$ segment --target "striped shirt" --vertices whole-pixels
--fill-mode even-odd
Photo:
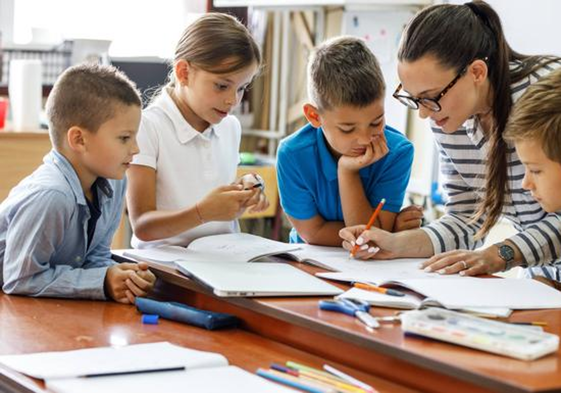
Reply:
[[[480,200],[484,197],[488,143],[477,117],[471,117],[455,133],[446,134],[432,122],[431,126],[439,153],[441,174],[443,175],[443,187],[448,197],[443,217],[422,228],[430,237],[435,254],[456,249],[474,249],[483,246],[483,239],[476,241],[473,236],[481,227],[484,217],[477,222],[471,222]],[[507,152],[509,197],[505,198],[502,215],[511,221],[519,232],[508,239],[517,246],[525,258],[525,266],[534,267],[561,263],[561,215],[545,212],[529,192],[524,190],[521,185],[525,170],[513,146],[509,143]],[[529,86],[561,64],[553,63],[541,68],[528,77],[511,86],[513,102],[516,102]],[[560,279],[558,269],[536,268],[528,271],[529,275],[545,275],[550,278]]]

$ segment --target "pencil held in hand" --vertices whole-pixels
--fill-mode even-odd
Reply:
[[[385,198],[380,201],[378,205],[372,214],[366,226],[365,231],[369,230],[371,228],[379,214],[382,208],[385,203]],[[360,247],[360,245],[355,242],[355,244],[350,253],[350,257],[353,258],[358,251]]]

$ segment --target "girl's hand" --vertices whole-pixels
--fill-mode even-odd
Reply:
[[[256,194],[256,195],[246,202],[245,207],[250,207],[249,213],[253,213],[262,212],[268,208],[270,204],[265,194],[262,190],[259,190]]]
[[[435,272],[441,274],[459,274],[463,276],[470,276],[495,273],[503,270],[505,266],[505,262],[498,255],[498,250],[497,246],[492,246],[486,249],[478,251],[462,250],[456,250],[442,253],[434,256],[419,266],[427,272]]]
[[[242,184],[236,184],[219,187],[210,192],[202,201],[197,204],[198,210],[202,219],[204,222],[215,221],[230,221],[236,219],[240,213],[245,209],[244,204],[261,191],[257,189],[244,190]]]
[[[269,206],[269,202],[264,192],[265,186],[264,180],[260,175],[253,173],[248,173],[236,180],[235,184],[242,184],[245,190],[255,190],[255,193],[243,204],[241,212],[239,212],[239,216],[249,207],[251,206],[250,213],[260,212],[266,210]]]
[[[338,165],[339,167],[350,171],[358,171],[363,168],[368,166],[384,157],[389,151],[384,133],[373,137],[370,144],[367,145],[364,154],[355,157],[349,156],[343,156],[339,158]]]

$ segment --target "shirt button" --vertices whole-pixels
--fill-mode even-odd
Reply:
[[[81,262],[82,258],[80,256],[76,256],[75,258],[75,262]]]

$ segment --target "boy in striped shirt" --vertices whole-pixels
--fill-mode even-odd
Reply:
[[[514,144],[518,155],[524,166],[525,172],[521,187],[531,192],[532,196],[547,213],[561,213],[561,196],[559,192],[561,188],[561,69],[557,69],[530,86],[515,106],[504,135],[505,140]],[[561,289],[561,282],[544,279],[549,283],[554,285],[557,289]]]

